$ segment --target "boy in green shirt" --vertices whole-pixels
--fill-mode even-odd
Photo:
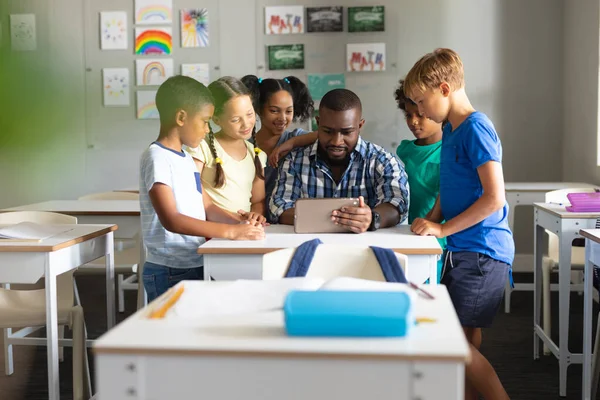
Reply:
[[[442,124],[435,122],[420,114],[417,105],[404,95],[403,80],[401,80],[395,94],[395,98],[399,108],[404,112],[406,123],[416,139],[412,140],[402,140],[396,151],[398,157],[404,162],[410,189],[410,201],[408,223],[412,224],[415,218],[425,218],[429,211],[432,210],[440,189],[440,160],[442,140]],[[442,267],[442,259],[438,264],[438,276],[437,280],[439,283]],[[446,238],[437,239],[444,250],[446,245]]]

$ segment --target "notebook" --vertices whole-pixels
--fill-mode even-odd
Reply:
[[[70,231],[73,229],[73,225],[47,225],[30,222],[22,222],[0,228],[0,242],[11,241],[40,242],[56,235]]]

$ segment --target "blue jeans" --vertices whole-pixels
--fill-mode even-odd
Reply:
[[[186,280],[203,280],[204,270],[203,272],[203,267],[189,268],[173,268],[145,261],[143,273],[143,281],[149,303],[164,293],[170,288],[174,286],[181,281]]]

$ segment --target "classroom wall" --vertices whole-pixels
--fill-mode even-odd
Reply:
[[[562,156],[563,160],[563,177],[566,181],[587,182],[600,184],[600,169],[597,165],[598,142],[599,86],[600,2],[593,0],[577,0],[569,3],[564,15],[565,25],[564,46],[565,50],[564,63],[565,73],[564,84],[564,131]]]
[[[390,31],[395,31],[398,38],[387,43],[388,53],[394,57],[396,78],[404,75],[419,56],[435,47],[446,46],[455,48],[463,56],[467,78],[467,90],[477,108],[490,114],[504,143],[505,180],[561,180],[563,169],[561,145],[563,126],[563,74],[568,65],[564,64],[564,24],[570,22],[562,17],[565,7],[563,0],[423,0],[418,2],[393,0],[371,1],[308,0],[299,3],[306,5],[351,5],[386,4]],[[121,150],[116,142],[109,148],[89,148],[86,139],[85,78],[83,17],[86,5],[103,0],[8,0],[4,0],[0,15],[4,31],[2,42],[8,43],[8,14],[18,12],[36,12],[38,19],[38,39],[47,40],[48,55],[45,61],[69,67],[72,88],[76,89],[71,98],[73,124],[50,146],[41,151],[28,148],[7,152],[0,145],[0,184],[11,189],[4,191],[0,197],[0,207],[9,206],[56,198],[72,198],[92,191],[109,190],[137,185],[138,156],[148,142],[130,143]],[[292,4],[297,2],[286,0],[219,0],[219,16],[228,15],[227,23],[221,18],[218,28],[220,41],[219,60],[220,74],[240,75],[258,72],[257,67],[265,62],[259,58],[266,38],[260,33],[265,4]],[[365,119],[377,120],[378,115],[386,115],[386,120],[381,122],[389,135],[376,134],[377,141],[392,151],[399,141],[411,136],[401,116],[394,108],[392,87],[388,87],[374,103],[371,99],[365,108]],[[360,95],[362,86],[368,85],[368,75],[346,78]],[[335,34],[331,40],[339,39],[339,47],[349,42],[345,34]],[[18,172],[8,172],[10,165],[19,165]],[[147,135],[152,138],[157,133],[149,130]],[[570,1],[567,13],[572,12],[573,6]],[[532,156],[537,153],[542,155],[532,161]],[[62,49],[60,57],[56,57],[57,49]],[[65,15],[82,17],[65,19]],[[586,29],[580,23],[578,29]]]

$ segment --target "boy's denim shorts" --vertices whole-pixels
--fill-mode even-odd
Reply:
[[[149,262],[145,262],[143,272],[143,281],[149,303],[164,293],[170,288],[174,286],[181,281],[186,280],[203,280],[204,275],[204,271],[203,267],[189,268],[173,268]]]
[[[510,265],[480,253],[474,252],[457,252],[447,251],[444,255],[444,264],[441,281],[447,288],[461,324],[464,327],[485,328],[490,327],[502,301],[507,280],[509,276]]]

